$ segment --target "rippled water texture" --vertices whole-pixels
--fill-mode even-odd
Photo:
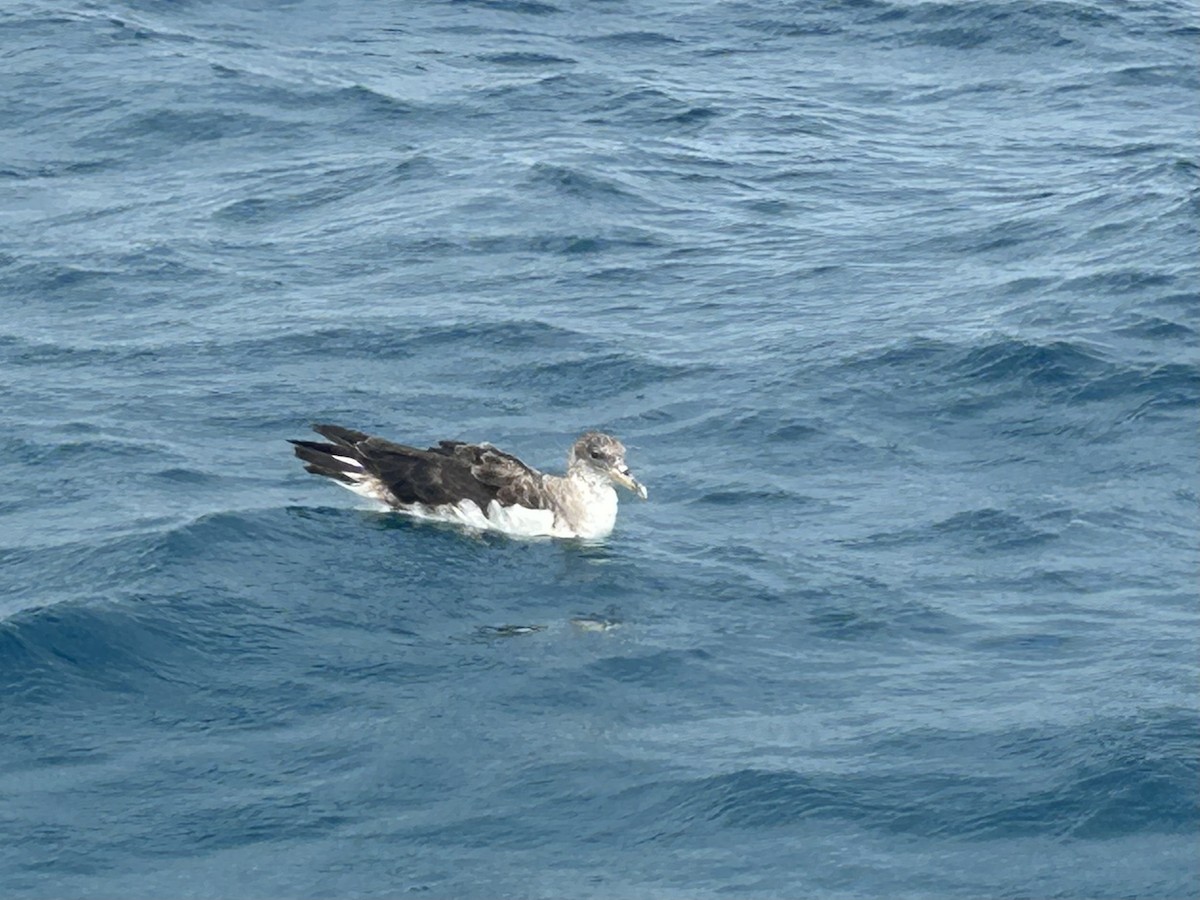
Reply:
[[[574,897],[1179,898],[1200,895],[1197,540],[1200,325],[1197,261],[1200,14],[1187,2],[721,2],[524,0],[387,3],[15,2],[0,8],[0,889],[9,898]],[[284,443],[326,420],[414,442],[486,439],[553,470],[578,431],[601,426],[621,436],[652,500],[623,503],[615,534],[601,546],[474,536],[381,513],[301,470]]]

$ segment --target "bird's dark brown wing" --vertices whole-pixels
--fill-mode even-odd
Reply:
[[[339,452],[360,462],[367,473],[378,480],[400,504],[409,505],[417,503],[433,506],[457,503],[465,499],[473,500],[484,511],[493,499],[505,506],[516,505],[537,509],[548,508],[548,502],[540,490],[542,475],[513,456],[488,445],[477,445],[454,441],[444,441],[426,451],[337,426],[317,425],[313,429],[335,443]]]
[[[441,441],[437,448],[430,448],[430,452],[437,453],[453,459],[468,467],[473,478],[481,484],[495,490],[495,499],[503,506],[518,505],[533,509],[548,509],[548,503],[541,489],[542,475],[515,457],[487,444],[477,445],[454,441]]]

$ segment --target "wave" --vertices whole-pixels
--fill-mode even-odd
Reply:
[[[278,138],[300,138],[306,126],[276,117],[242,110],[218,110],[203,108],[190,111],[166,107],[145,111],[130,112],[116,117],[114,121],[99,124],[82,132],[76,143],[82,147],[106,151],[121,150],[131,156],[151,152],[151,146],[169,154],[188,144],[228,141],[251,136],[259,139]]]
[[[164,623],[137,616],[134,607],[73,601],[27,610],[0,621],[0,688],[11,701],[24,705],[69,708],[102,694],[152,695],[154,682],[176,682],[179,640]]]
[[[398,325],[389,317],[362,316],[358,325],[300,326],[291,322],[287,328],[250,337],[232,332],[221,339],[168,341],[156,335],[150,347],[134,342],[138,336],[131,334],[130,343],[86,346],[42,342],[13,335],[0,335],[0,359],[11,366],[64,370],[99,368],[134,373],[157,365],[179,370],[212,365],[214,360],[226,360],[229,365],[252,366],[252,359],[271,359],[275,368],[294,360],[331,359],[375,360],[392,363],[414,358],[447,360],[463,366],[468,360],[499,372],[500,380],[518,386],[524,371],[533,371],[536,382],[549,385],[551,379],[584,370],[597,377],[624,378],[643,364],[634,356],[611,355],[612,342],[571,328],[534,320],[466,320],[455,324]],[[669,365],[656,369],[643,369],[639,382],[646,385],[658,372],[668,378],[677,370]],[[539,373],[537,359],[563,362],[565,368]],[[560,359],[566,355],[578,360],[570,364]],[[613,366],[611,373],[602,371],[607,364]]]
[[[119,536],[0,549],[0,563],[10,584],[0,622],[0,672],[14,690],[57,683],[76,692],[89,679],[98,687],[115,687],[120,679],[137,680],[143,672],[169,681],[170,660],[199,653],[227,654],[254,643],[254,633],[283,634],[291,629],[284,620],[262,615],[260,605],[271,601],[259,593],[239,565],[263,562],[262,547],[271,547],[271,562],[265,566],[281,584],[306,558],[312,512],[275,508],[235,512],[220,512],[135,525]],[[353,510],[339,510],[330,526],[334,530],[356,516]],[[48,590],[39,573],[54,571],[54,586]],[[242,621],[249,632],[235,634],[229,630]]]
[[[1164,86],[1173,88],[1182,87],[1193,89],[1200,85],[1200,77],[1197,77],[1195,66],[1187,63],[1178,64],[1140,65],[1122,67],[1106,74],[1106,80],[1113,85],[1119,87],[1145,87]]]
[[[642,390],[654,385],[661,385],[698,371],[698,366],[654,362],[632,354],[608,352],[542,363],[528,363],[498,368],[491,380],[494,385],[509,389],[521,389],[556,405],[579,405]]]
[[[407,836],[456,845],[466,843],[493,846],[492,840],[535,843],[562,822],[597,821],[620,829],[625,840],[667,847],[703,839],[729,841],[742,832],[795,834],[798,826],[861,830],[882,835],[942,839],[962,843],[1010,840],[1024,837],[1096,839],[1139,833],[1186,835],[1200,822],[1188,788],[1200,772],[1186,743],[1197,736],[1196,726],[1177,711],[1164,710],[1138,725],[1150,724],[1154,733],[1132,741],[1122,735],[1123,722],[1103,721],[1067,732],[1037,729],[956,735],[911,732],[884,740],[870,740],[875,765],[847,772],[830,763],[837,741],[829,742],[828,752],[800,758],[792,768],[745,766],[709,775],[640,778],[636,769],[599,773],[590,792],[563,795],[553,768],[536,768],[502,792],[497,804],[510,812],[460,815],[442,824],[416,826]],[[913,758],[909,749],[922,738],[930,741],[933,757]],[[1075,759],[1057,765],[1044,759],[1059,749]],[[542,823],[507,831],[517,810],[525,823]],[[943,754],[955,746],[964,755],[954,758]],[[619,673],[640,677],[639,667]],[[1152,743],[1151,737],[1166,738],[1167,745]]]
[[[939,803],[935,797],[920,832],[932,836],[951,836],[969,840],[990,840],[1029,836],[1087,839],[1101,839],[1136,833],[1185,834],[1200,825],[1200,812],[1182,786],[1200,777],[1200,765],[1189,750],[1200,736],[1196,718],[1183,709],[1160,705],[1126,717],[1099,717],[1070,726],[1051,724],[975,733],[925,729],[886,737],[875,745],[876,753],[899,762],[920,759],[930,767],[959,769],[958,759],[985,760],[996,775],[991,789],[970,800],[970,794]]]
[[[68,439],[39,432],[34,436],[10,434],[0,439],[0,448],[10,458],[29,466],[84,469],[95,467],[102,470],[112,465],[136,462],[143,473],[157,465],[170,466],[186,462],[186,457],[167,441],[150,437],[128,438],[104,434],[93,428],[87,437]]]
[[[120,169],[126,163],[121,157],[115,156],[78,160],[63,159],[46,161],[31,165],[25,165],[9,163],[0,163],[0,178],[7,178],[15,180],[22,180],[69,177]]]
[[[1128,19],[1110,9],[1058,0],[1054,2],[983,0],[966,5],[937,0],[915,4],[885,0],[858,0],[851,4],[840,4],[837,8],[815,7],[803,9],[790,18],[774,16],[737,21],[740,26],[773,38],[841,35],[852,34],[858,39],[876,43],[940,47],[953,50],[968,50],[985,47],[1007,52],[1025,52],[1036,49],[1069,47],[1082,42],[1080,34],[1124,27]]]
[[[553,189],[555,193],[596,202],[609,202],[632,199],[645,202],[645,198],[639,197],[632,189],[610,177],[604,177],[587,172],[580,168],[563,165],[555,165],[544,163],[537,163],[531,168],[530,179],[532,184],[545,186]]]
[[[868,376],[884,390],[954,397],[967,388],[983,389],[993,399],[1014,398],[1026,401],[1032,398],[1059,403],[1138,398],[1149,393],[1177,406],[1200,398],[1200,365],[1120,362],[1099,346],[1076,340],[1037,341],[1014,337],[997,337],[968,346],[930,339],[917,339],[847,360],[839,365],[848,377]]]
[[[484,62],[506,67],[525,68],[535,68],[547,66],[573,65],[577,63],[575,59],[543,53],[524,51],[510,51],[478,55],[477,58]]]
[[[223,341],[217,346],[227,352],[268,354],[273,358],[309,358],[316,355],[362,358],[401,359],[409,356],[432,354],[443,355],[472,348],[542,354],[561,352],[598,352],[603,344],[582,331],[533,319],[469,320],[453,324],[397,325],[389,319],[385,325],[367,321],[356,326],[340,325],[303,330],[289,328],[286,333],[255,338]]]
[[[64,301],[69,302],[71,309],[108,310],[119,303],[122,309],[131,310],[163,305],[166,301],[160,289],[165,286],[173,286],[186,279],[196,280],[213,277],[216,267],[210,258],[186,248],[146,240],[136,248],[108,254],[102,264],[30,259],[11,257],[1,263],[6,271],[7,289],[27,302],[43,309],[61,310]],[[63,216],[54,223],[58,227],[89,224],[116,214],[124,210],[98,209]],[[142,290],[129,290],[132,281],[141,282]],[[48,341],[30,342],[34,346],[52,346]]]
[[[722,111],[713,105],[695,105],[659,88],[638,87],[630,89],[592,104],[585,112],[587,122],[601,124],[630,126],[643,125],[669,125],[702,126],[721,115]]]
[[[658,31],[620,31],[581,39],[583,43],[616,49],[669,46],[684,43],[679,39]]]
[[[1180,710],[1158,709],[1130,721],[1102,719],[1064,731],[1049,727],[957,734],[917,731],[867,740],[876,766],[840,773],[824,755],[809,758],[792,768],[744,767],[712,775],[637,781],[628,774],[596,783],[614,785],[573,801],[532,790],[526,794],[536,805],[553,804],[552,817],[570,815],[574,807],[603,810],[603,820],[621,822],[629,838],[666,843],[707,834],[727,841],[731,831],[788,831],[805,822],[848,825],[883,834],[946,839],[962,842],[1009,840],[1022,837],[1097,839],[1140,833],[1188,835],[1200,822],[1189,788],[1200,772],[1190,748],[1200,734],[1192,717]],[[837,753],[835,740],[827,752]]]
[[[465,6],[478,6],[490,11],[497,11],[532,16],[544,16],[557,14],[563,12],[560,7],[542,0],[452,0],[452,5]]]
[[[742,488],[734,488],[709,490],[694,497],[690,502],[697,505],[725,507],[730,506],[752,506],[757,509],[782,504],[791,509],[805,498],[795,492],[779,488],[768,489],[748,487]]]
[[[992,508],[985,508],[958,512],[949,517],[926,525],[891,531],[880,531],[866,537],[840,541],[842,545],[852,549],[871,550],[937,542],[949,543],[960,551],[965,550],[981,556],[987,556],[1010,550],[1023,550],[1048,543],[1058,537],[1058,532],[1037,527],[1014,513]],[[1053,519],[1061,519],[1061,515],[1055,515]]]
[[[214,219],[228,222],[257,225],[269,222],[287,222],[300,213],[317,210],[349,200],[362,200],[364,196],[394,188],[411,180],[433,177],[435,170],[428,158],[418,154],[398,162],[392,158],[353,166],[325,167],[309,165],[269,173],[254,179],[256,196],[240,198],[220,205],[211,213]]]
[[[1119,325],[1115,328],[1115,333],[1146,339],[1152,341],[1177,341],[1193,347],[1200,343],[1200,331],[1183,323],[1161,316],[1135,314],[1127,318],[1127,324]]]
[[[472,255],[493,255],[521,253],[556,256],[595,255],[617,251],[655,249],[665,245],[663,238],[653,230],[625,225],[617,225],[586,233],[556,232],[530,233],[526,231],[467,238],[459,244],[463,252]]]

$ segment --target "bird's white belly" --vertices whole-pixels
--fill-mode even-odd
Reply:
[[[614,528],[618,504],[616,492],[606,485],[593,487],[567,499],[568,510],[557,512],[547,509],[533,509],[515,505],[504,506],[492,500],[484,511],[473,500],[465,499],[457,503],[432,506],[423,504],[401,505],[376,481],[365,479],[355,485],[341,484],[356,493],[416,518],[451,523],[479,530],[493,530],[514,536],[531,537],[541,536],[592,539],[606,537]]]
[[[486,517],[491,527],[508,534],[519,536],[554,536],[555,517],[553,511],[542,509],[531,509],[519,506],[502,506],[494,500],[488,504]]]
[[[577,518],[573,526],[551,510],[501,505],[492,500],[485,513],[472,500],[463,500],[457,504],[432,507],[419,505],[401,510],[416,517],[452,523],[481,530],[492,530],[518,537],[545,537],[594,539],[605,537],[613,531],[616,515],[616,499],[614,494],[611,503],[590,504],[587,515]]]
[[[531,537],[538,536],[558,536],[554,526],[554,513],[549,510],[530,509],[517,506],[502,506],[494,501],[489,503],[486,511],[482,510],[473,500],[465,499],[457,503],[432,506],[421,504],[399,507],[399,511],[406,513],[416,518],[445,522],[480,530],[493,530],[515,536]]]

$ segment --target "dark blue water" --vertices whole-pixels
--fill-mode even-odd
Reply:
[[[711,2],[148,2],[15,0],[0,13],[0,894],[25,898],[231,897],[660,898],[1182,898],[1200,894],[1198,540],[1200,13],[1188,2]],[[652,500],[624,503],[615,534],[601,546],[473,536],[380,513],[302,471],[284,442],[327,420],[413,442],[490,440],[552,470],[577,432],[599,426],[620,435]]]

